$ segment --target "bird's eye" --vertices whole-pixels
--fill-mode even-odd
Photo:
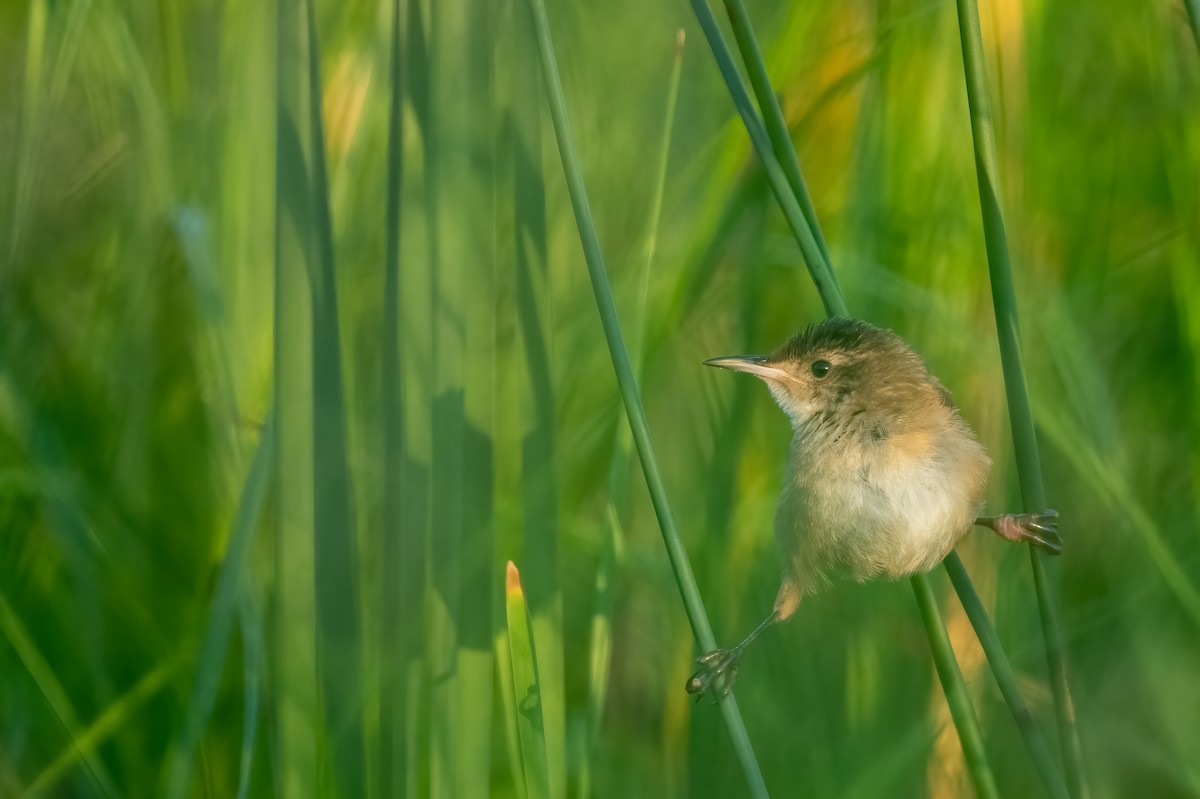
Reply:
[[[822,360],[817,360],[811,364],[810,368],[813,375],[818,378],[822,378],[826,376],[831,369],[831,365],[828,361]]]

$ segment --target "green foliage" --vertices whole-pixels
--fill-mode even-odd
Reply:
[[[625,423],[544,101],[525,5],[417,0],[283,5],[182,0],[145,4],[33,1],[0,8],[0,469],[0,796],[164,796],[175,778],[188,796],[521,796],[525,780],[501,575],[508,559],[520,564],[536,658],[550,796],[576,787],[585,763],[593,796],[744,795],[746,783],[720,711],[684,694],[694,644],[641,475],[614,455]],[[1197,794],[1200,483],[1200,59],[1187,3],[1100,2],[1086,15],[1056,4],[980,4],[1003,211],[1047,503],[1060,511],[1067,550],[1047,576],[1057,589],[1087,780],[1095,797]],[[773,176],[761,167],[687,4],[549,4],[549,21],[594,221],[624,331],[632,334],[646,292],[639,386],[662,477],[718,639],[750,630],[773,601],[779,566],[769,531],[789,431],[761,387],[709,373],[705,357],[766,349],[824,312],[771,183],[790,187],[786,158]],[[785,4],[750,1],[747,9],[845,299],[855,313],[896,329],[928,358],[994,457],[990,512],[1020,505],[990,297],[954,6],[901,0]],[[742,663],[737,700],[767,786],[776,795],[965,795],[971,784],[907,585],[839,585],[760,640]],[[1032,716],[1047,733],[1056,718],[1028,555],[982,531],[960,548]],[[945,578],[927,578],[973,701],[1000,796],[1035,794],[1041,781]],[[677,28],[688,29],[652,271],[645,268]],[[268,441],[270,481],[251,476]],[[404,59],[393,70],[393,19]],[[264,489],[258,522],[245,514]]]

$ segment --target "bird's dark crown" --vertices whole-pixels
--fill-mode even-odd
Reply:
[[[811,325],[791,337],[772,354],[771,361],[802,360],[807,354],[818,351],[829,352],[841,351],[851,353],[866,347],[884,345],[896,338],[894,333],[862,321],[839,317],[834,317]]]

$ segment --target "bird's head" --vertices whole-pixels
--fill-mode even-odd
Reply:
[[[895,415],[911,415],[923,402],[949,404],[949,396],[927,369],[918,355],[896,334],[861,321],[839,318],[832,318],[810,326],[793,336],[769,355],[728,356],[707,360],[706,364],[748,373],[763,379],[775,400],[797,429],[816,417],[831,414],[854,414],[859,411]]]

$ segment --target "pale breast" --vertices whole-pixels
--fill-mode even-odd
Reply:
[[[965,424],[955,416],[953,423],[937,433],[914,431],[877,440],[867,432],[838,448],[823,448],[819,458],[803,451],[804,441],[794,442],[793,474],[783,493],[776,520],[776,533],[782,556],[805,592],[817,591],[835,577],[844,576],[861,581],[881,576],[896,578],[928,570],[941,561],[972,525],[982,503],[990,461]]]

